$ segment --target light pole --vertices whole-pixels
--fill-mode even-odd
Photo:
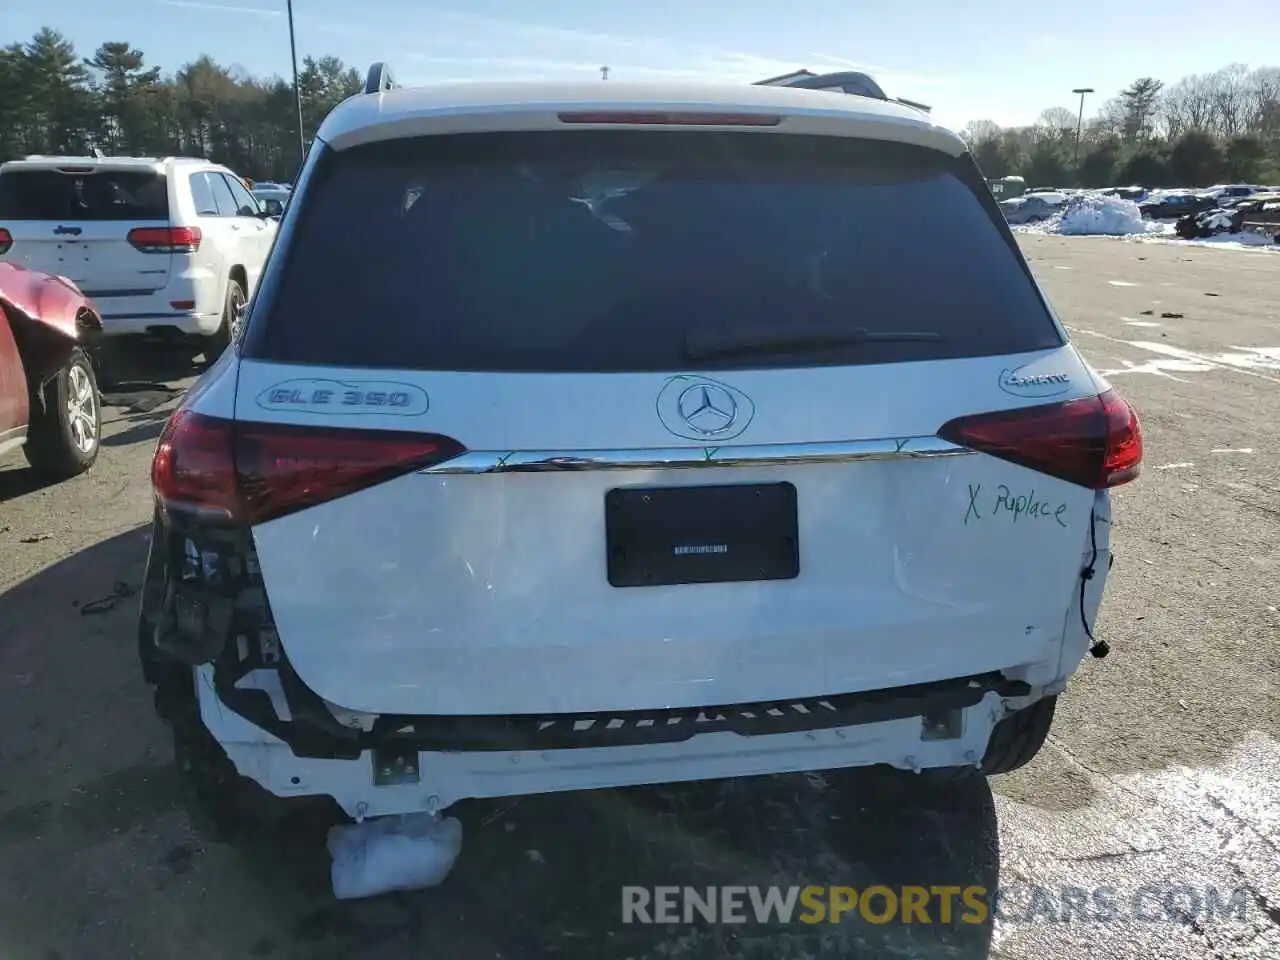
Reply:
[[[1080,96],[1080,100],[1077,126],[1075,142],[1075,153],[1074,164],[1078,169],[1079,163],[1079,154],[1081,138],[1083,111],[1085,95],[1095,92],[1093,88],[1075,88],[1072,92]]]
[[[291,52],[293,81],[295,105],[297,114],[300,155],[298,171],[300,172],[306,156],[306,150],[298,74],[292,0],[286,0]]]

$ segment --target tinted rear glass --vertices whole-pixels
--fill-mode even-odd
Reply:
[[[438,137],[378,144],[322,157],[287,222],[252,319],[246,354],[283,362],[454,370],[527,371],[639,371],[897,362],[1012,353],[1057,346],[1059,335],[971,161],[897,144],[770,134],[634,131],[578,131]],[[820,333],[809,342],[732,352],[689,349],[743,331],[786,338],[794,329]],[[884,338],[905,332],[918,335],[901,343]]]
[[[68,173],[57,170],[9,170],[0,175],[0,219],[65,221],[70,220],[168,220],[168,203],[165,176],[154,172],[101,170],[91,173]]]

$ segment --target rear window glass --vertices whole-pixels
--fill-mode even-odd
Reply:
[[[149,171],[129,171],[99,170],[89,173],[51,170],[9,170],[0,174],[0,218],[14,220],[132,220],[167,220],[169,211],[165,175]]]
[[[1056,346],[1062,341],[972,162],[905,145],[785,135],[678,131],[576,131],[474,135],[394,141],[323,156],[285,228],[251,323],[247,355],[284,362],[477,371],[650,371],[897,362],[1014,353]]]

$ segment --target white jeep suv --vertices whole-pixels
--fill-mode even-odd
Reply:
[[[12,239],[3,259],[73,280],[100,307],[105,337],[134,334],[164,337],[199,337],[209,353],[220,353],[237,334],[247,301],[253,294],[277,230],[275,225],[240,179],[225,167],[203,160],[179,158],[32,157],[0,164],[0,222]]]
[[[764,86],[490,85],[390,89],[376,65],[366,92],[338,106],[323,124],[290,203],[241,343],[204,376],[166,426],[152,465],[157,509],[139,626],[142,663],[187,768],[217,779],[246,777],[277,797],[331,796],[353,817],[440,809],[467,798],[868,765],[997,773],[1025,764],[1045,740],[1057,696],[1089,647],[1110,561],[1110,489],[1138,475],[1142,446],[1135,412],[1079,355],[1040,292],[963,141],[911,108],[872,98]]]

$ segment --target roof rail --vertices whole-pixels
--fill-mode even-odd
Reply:
[[[375,62],[369,68],[364,88],[364,94],[378,94],[397,87],[389,64],[382,62]]]

